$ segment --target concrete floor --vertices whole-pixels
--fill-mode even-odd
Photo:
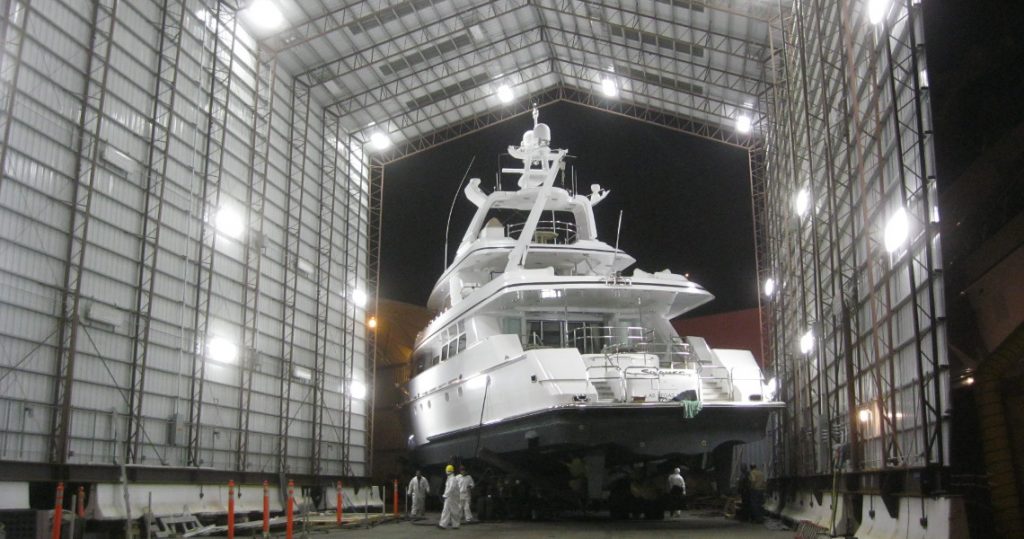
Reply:
[[[792,538],[793,531],[773,531],[762,525],[744,523],[707,513],[693,511],[685,514],[682,518],[662,521],[613,521],[599,518],[528,522],[518,521],[475,523],[464,525],[458,530],[443,530],[436,526],[438,513],[428,514],[426,520],[413,523],[402,521],[381,524],[369,529],[350,529],[334,531],[325,530],[310,534],[311,537],[321,537],[355,539],[405,539],[413,536],[419,539],[434,537],[495,538],[526,538],[531,539],[550,538],[565,539],[685,537],[689,539],[722,538]],[[303,537],[297,529],[294,537]]]

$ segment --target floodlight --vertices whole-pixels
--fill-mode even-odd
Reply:
[[[884,234],[884,244],[887,251],[892,253],[899,249],[905,242],[909,234],[909,224],[906,212],[901,206],[890,218],[885,227]]]
[[[861,409],[858,413],[858,418],[860,422],[865,423],[869,422],[872,416],[872,412],[868,409]]]
[[[763,287],[763,292],[766,297],[771,297],[775,290],[775,282],[773,278],[770,277],[765,280]]]
[[[391,141],[389,137],[384,133],[378,131],[371,134],[370,139],[371,145],[377,150],[384,150],[391,146]]]
[[[502,85],[497,89],[496,94],[497,96],[502,103],[508,103],[512,102],[514,98],[514,94],[511,88],[507,85]]]
[[[350,384],[350,392],[352,397],[357,399],[361,399],[365,398],[367,389],[365,385],[361,382],[353,380]]]
[[[269,0],[254,0],[246,10],[251,21],[264,29],[269,30],[279,27],[284,21],[283,15],[273,1]]]
[[[356,288],[351,295],[351,299],[354,304],[358,307],[364,307],[368,299],[366,293],[362,289]]]
[[[614,97],[618,95],[618,89],[616,83],[610,78],[606,78],[601,81],[602,86],[602,90],[605,96],[610,97]]]
[[[799,191],[796,197],[795,204],[796,211],[799,216],[804,216],[809,208],[810,204],[810,195],[806,188]]]
[[[367,322],[367,326],[371,329],[376,329],[378,322],[375,316],[371,316],[368,320]]]
[[[751,132],[752,128],[752,120],[749,116],[741,115],[736,118],[736,131],[742,134],[747,134]]]
[[[207,355],[211,360],[223,363],[232,363],[236,361],[238,354],[238,349],[236,345],[228,339],[221,337],[213,337],[207,345]]]
[[[889,9],[890,0],[868,0],[867,10],[868,12],[868,18],[870,23],[876,25],[883,21]]]
[[[226,236],[235,239],[240,238],[244,231],[244,223],[241,214],[231,206],[223,206],[216,212],[215,222],[215,226],[218,231]]]
[[[806,354],[810,353],[814,347],[815,336],[814,335],[813,330],[808,330],[800,339],[799,344],[801,353]]]

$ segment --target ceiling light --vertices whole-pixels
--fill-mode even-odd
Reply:
[[[496,92],[497,96],[502,103],[510,103],[514,98],[514,94],[511,88],[507,85],[502,85],[498,87]]]
[[[740,115],[735,119],[736,125],[736,129],[738,133],[745,134],[750,133],[752,129],[752,119],[748,116],[744,115]]]
[[[211,360],[223,363],[233,363],[237,359],[238,349],[236,345],[228,339],[221,337],[213,337],[207,345],[207,355]]]
[[[223,206],[216,212],[215,223],[216,229],[223,234],[234,239],[240,238],[244,231],[244,225],[241,214],[233,208],[228,206]]]
[[[273,1],[269,0],[254,0],[247,9],[247,12],[251,21],[264,29],[270,30],[279,27],[284,21],[283,15]]]
[[[365,398],[367,389],[365,385],[361,382],[357,381],[352,381],[350,384],[350,392],[352,397],[357,399],[361,399]]]
[[[884,246],[888,252],[893,253],[904,244],[909,234],[909,224],[906,212],[901,206],[890,218],[885,227],[884,234]]]
[[[776,284],[773,278],[770,277],[765,280],[763,287],[763,292],[766,297],[770,297],[774,294]]]
[[[795,208],[798,215],[802,217],[806,214],[810,204],[810,195],[806,188],[800,190],[797,195],[795,201]]]
[[[869,22],[875,25],[879,24],[885,17],[889,8],[889,0],[868,0],[867,9]]]
[[[815,337],[813,331],[809,329],[800,339],[799,344],[801,353],[806,354],[810,353],[813,350]]]
[[[371,145],[378,150],[384,150],[391,146],[391,141],[389,137],[385,134],[381,132],[374,132],[370,138]]]
[[[618,95],[618,89],[614,81],[610,78],[606,78],[602,80],[602,90],[605,96],[610,97],[614,97]]]

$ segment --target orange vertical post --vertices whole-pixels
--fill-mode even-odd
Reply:
[[[265,479],[263,482],[263,519],[262,528],[263,536],[266,537],[269,535],[269,490],[268,483]]]
[[[338,526],[341,526],[343,518],[343,509],[342,486],[342,482],[339,480],[336,485],[337,489],[336,498],[336,521]]]
[[[234,539],[235,525],[235,513],[234,490],[235,485],[233,480],[229,480],[228,485],[228,504],[227,527],[227,535],[228,539]]]
[[[54,510],[53,522],[51,532],[51,539],[60,539],[61,535],[61,530],[63,506],[63,502],[64,486],[63,482],[58,482]]]
[[[393,509],[394,517],[397,518],[399,517],[399,501],[398,480],[394,478],[393,483]]]
[[[294,487],[293,480],[288,480],[288,494],[286,514],[286,539],[293,539],[293,523]]]
[[[85,517],[84,505],[84,501],[85,495],[83,486],[79,486],[77,492],[77,515],[80,519]]]

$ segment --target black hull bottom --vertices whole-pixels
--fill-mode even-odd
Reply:
[[[572,452],[603,449],[609,464],[615,461],[632,461],[680,455],[691,455],[709,452],[721,445],[752,442],[763,438],[769,414],[780,407],[771,404],[754,405],[707,405],[693,417],[687,418],[684,407],[671,405],[631,406],[581,406],[558,408],[436,437],[414,450],[414,458],[421,465],[426,466],[450,462],[454,456],[460,459],[473,458],[481,449],[499,454]]]

